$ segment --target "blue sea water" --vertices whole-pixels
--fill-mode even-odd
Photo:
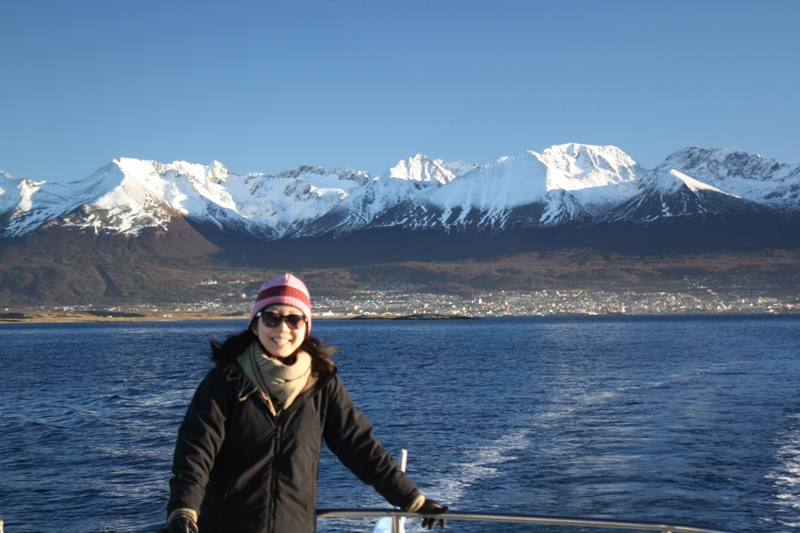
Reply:
[[[334,358],[357,405],[374,421],[376,435],[397,457],[403,447],[409,450],[409,475],[427,495],[460,511],[570,515],[670,521],[742,532],[792,532],[800,530],[800,318],[791,317],[725,317],[506,318],[465,321],[375,321],[315,320],[314,333],[342,350]],[[153,532],[164,518],[172,450],[177,428],[193,391],[209,368],[208,340],[237,332],[244,325],[230,320],[162,323],[0,324],[0,516],[7,532]],[[319,508],[382,507],[386,504],[325,452],[320,471]],[[532,531],[531,526],[449,523],[449,531]],[[319,531],[371,531],[371,524],[361,521],[320,520]],[[419,521],[410,521],[406,530],[419,531]]]

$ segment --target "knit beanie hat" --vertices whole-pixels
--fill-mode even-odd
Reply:
[[[269,280],[264,283],[261,288],[251,311],[249,322],[251,324],[257,313],[269,306],[278,304],[289,305],[298,308],[306,318],[308,326],[307,332],[310,332],[311,326],[311,305],[310,294],[306,286],[300,279],[293,275],[288,273],[283,275]]]

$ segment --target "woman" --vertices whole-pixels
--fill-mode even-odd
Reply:
[[[161,531],[185,533],[242,532],[296,533],[315,531],[318,462],[323,439],[339,460],[364,482],[374,487],[389,503],[409,512],[428,514],[442,513],[448,509],[423,496],[373,436],[371,423],[356,407],[339,379],[330,357],[335,350],[309,334],[312,324],[310,294],[301,280],[289,273],[265,282],[252,307],[248,329],[220,344],[212,341],[212,359],[216,364],[197,389],[178,432],[171,479],[167,521]],[[444,521],[426,517],[422,524],[431,530],[438,523],[444,528]]]

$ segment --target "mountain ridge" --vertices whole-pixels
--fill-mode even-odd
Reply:
[[[81,181],[54,184],[15,178],[0,170],[0,305],[106,302],[199,301],[208,298],[241,298],[230,286],[207,284],[209,278],[239,283],[231,272],[277,273],[294,270],[319,281],[327,291],[339,291],[391,285],[400,273],[408,285],[455,291],[560,287],[683,287],[682,275],[708,272],[735,280],[735,287],[759,292],[761,285],[800,293],[800,165],[783,163],[732,149],[683,148],[653,169],[645,169],[617,147],[567,144],[505,157],[486,164],[442,161],[417,153],[379,175],[342,167],[303,166],[273,175],[233,173],[217,160],[208,165],[183,162],[163,163],[126,158],[115,160]],[[591,268],[582,266],[584,256],[594,257]]]
[[[168,220],[175,216],[247,232],[266,240],[329,234],[338,236],[374,225],[381,227],[396,225],[412,229],[474,230],[483,229],[502,230],[508,226],[547,227],[589,219],[596,223],[607,219],[646,223],[658,218],[691,215],[698,211],[676,212],[667,208],[644,215],[635,211],[618,210],[624,204],[650,196],[705,194],[704,190],[728,195],[791,216],[800,212],[800,167],[732,149],[685,148],[674,153],[655,169],[647,170],[617,147],[572,144],[552,146],[541,153],[529,151],[482,165],[430,159],[421,153],[402,161],[379,176],[343,167],[322,168],[306,165],[274,175],[232,173],[219,161],[206,166],[178,161],[169,164],[125,158],[115,160],[81,181],[50,184],[0,175],[0,230],[5,237],[22,237],[50,224],[135,235],[148,226],[168,229]],[[513,215],[514,211],[527,205],[525,220]],[[705,211],[714,212],[713,202]]]

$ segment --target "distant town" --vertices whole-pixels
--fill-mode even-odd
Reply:
[[[556,316],[712,314],[750,313],[771,314],[800,313],[800,296],[781,298],[759,295],[722,295],[701,285],[695,285],[691,291],[674,293],[633,291],[613,292],[597,290],[554,290],[477,292],[467,297],[455,295],[428,294],[409,290],[371,290],[355,291],[348,297],[317,296],[313,300],[315,318],[387,318],[412,316],[447,317]],[[41,308],[32,311],[71,314],[88,313],[101,318],[133,318],[139,316],[177,318],[195,315],[237,318],[247,316],[254,295],[243,292],[230,292],[224,298],[193,303],[161,305],[133,305],[116,307],[68,306],[47,309]]]
[[[680,314],[691,313],[789,313],[800,312],[800,298],[783,301],[774,298],[760,297],[749,300],[743,299],[722,298],[711,292],[700,296],[683,293],[640,293],[629,291],[618,293],[600,291],[564,290],[542,290],[544,291],[478,293],[467,299],[458,296],[367,291],[355,294],[349,299],[316,298],[314,310],[322,316],[359,316],[380,315],[403,316],[419,314],[475,316],[547,316],[570,315],[606,315],[613,314],[636,315]]]

